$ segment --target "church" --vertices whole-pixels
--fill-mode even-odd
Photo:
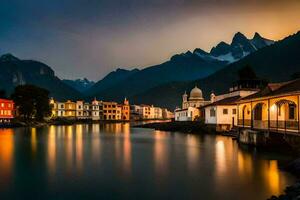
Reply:
[[[208,104],[212,102],[210,101],[205,101],[203,97],[202,90],[196,86],[191,90],[190,95],[189,95],[185,92],[182,97],[182,108],[177,108],[175,111],[175,121],[193,121],[198,117],[200,116],[200,107]]]

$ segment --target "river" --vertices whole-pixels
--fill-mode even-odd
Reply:
[[[68,126],[54,126],[35,128],[0,129],[0,199],[109,199],[214,199],[239,199],[243,200],[266,199],[272,194],[279,195],[287,185],[294,183],[294,177],[287,173],[279,170],[279,163],[292,159],[288,156],[275,153],[258,152],[254,149],[243,148],[229,137],[209,135],[197,135],[156,131],[149,129],[133,128],[127,123],[118,123],[116,124],[87,124]]]

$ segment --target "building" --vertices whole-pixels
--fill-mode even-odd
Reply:
[[[14,102],[12,100],[4,99],[0,99],[0,123],[9,123],[14,117]]]
[[[130,109],[129,100],[128,102],[127,98],[125,98],[123,104],[121,105],[122,107],[122,114],[121,119],[124,121],[129,121],[130,119]]]
[[[229,89],[229,93],[222,94],[217,96],[213,93],[211,95],[211,103],[201,107],[204,112],[205,123],[211,125],[216,126],[216,131],[227,131],[231,129],[238,124],[237,113],[237,101],[243,98],[256,93],[260,90],[258,88],[252,80],[252,84],[248,84],[248,85],[243,82],[237,82],[239,83],[243,83],[242,85],[237,85]]]
[[[175,110],[175,121],[194,121],[200,116],[200,112],[199,108],[193,107],[187,107],[189,108]]]
[[[154,119],[163,119],[162,108],[158,107],[154,107]]]
[[[64,107],[65,111],[64,113],[64,117],[73,118],[77,117],[76,116],[76,103],[69,100],[68,101],[64,103]]]
[[[100,120],[100,105],[102,109],[102,102],[98,101],[99,100],[94,99],[91,104],[91,119],[94,120]]]
[[[189,96],[185,92],[182,97],[182,109],[187,109],[189,107],[193,107],[198,108],[207,104],[211,102],[209,101],[205,101],[202,94],[202,90],[195,86],[196,87],[192,89]]]
[[[95,99],[90,103],[82,101],[73,102],[69,100],[66,102],[57,102],[53,98],[50,100],[50,104],[52,111],[52,118],[64,117],[69,118],[83,119],[102,120],[107,120],[130,121],[130,108],[129,101],[125,98],[123,104],[119,104],[115,102],[107,102],[99,101]]]
[[[163,119],[173,119],[175,117],[173,112],[172,112],[165,108],[163,108],[162,111]]]
[[[92,105],[89,104],[91,103],[85,102],[84,101],[83,110],[83,117],[84,119],[88,119],[92,116],[91,109]]]
[[[265,88],[258,92],[254,94],[241,99],[237,102],[238,108],[238,125],[239,127],[270,131],[283,132],[300,133],[299,117],[300,93],[300,78],[295,80],[286,82],[278,83],[274,83],[268,84]]]
[[[84,119],[84,102],[82,101],[76,101],[76,118],[80,119]]]
[[[186,92],[183,94],[182,99],[182,107],[175,110],[175,121],[193,121],[197,118],[200,117],[200,113],[201,114],[199,109],[200,107],[208,104],[212,102],[210,101],[205,101],[202,94],[202,90],[195,86],[196,87],[192,89],[189,96],[188,96]]]

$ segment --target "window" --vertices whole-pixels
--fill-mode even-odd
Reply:
[[[226,115],[228,114],[228,109],[223,109],[223,114]]]
[[[216,113],[213,107],[212,109],[211,107],[210,112],[210,117],[215,117]]]
[[[233,113],[235,115],[237,110],[235,109],[233,109],[232,111],[232,115]]]

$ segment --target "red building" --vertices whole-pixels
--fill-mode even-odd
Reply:
[[[11,100],[4,99],[0,99],[0,123],[10,122],[11,119],[14,118],[13,112],[14,108],[14,102]]]

